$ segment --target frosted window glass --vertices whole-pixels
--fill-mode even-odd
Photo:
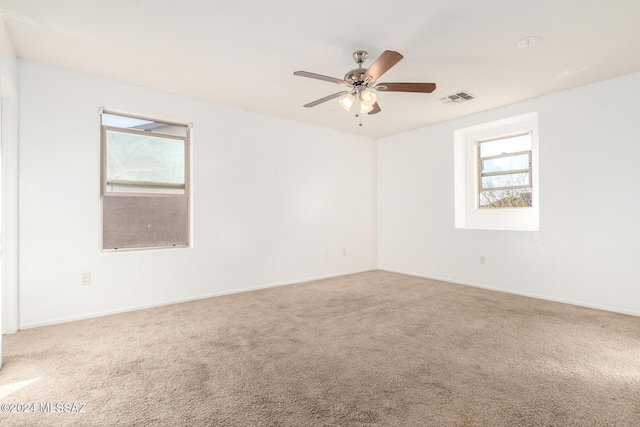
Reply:
[[[183,194],[185,184],[185,149],[183,140],[168,138],[152,135],[143,135],[112,130],[106,130],[106,175],[108,190],[119,191],[128,186],[133,188],[137,191],[144,191],[144,187],[156,188],[151,192],[157,192],[158,188],[167,190],[166,192]]]

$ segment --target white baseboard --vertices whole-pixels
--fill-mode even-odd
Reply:
[[[558,298],[540,294],[526,292],[516,291],[504,288],[495,287],[474,283],[445,278],[424,275],[410,272],[395,270],[379,267],[379,270],[384,271],[412,276],[467,286],[485,289],[500,292],[512,294],[539,299],[573,305],[583,307],[597,309],[617,313],[635,316],[640,316],[640,312],[588,303],[568,299]]]
[[[98,312],[87,313],[79,315],[52,319],[42,321],[20,324],[20,329],[27,329],[64,323],[74,321],[100,317],[138,310],[168,305],[232,294],[268,288],[295,284],[348,275],[377,270],[377,268],[370,268],[361,270],[351,271],[328,275],[318,276],[281,282],[272,283],[217,292],[175,299],[156,302],[152,303],[109,310]]]
[[[146,304],[73,316],[51,319],[43,321],[20,324],[20,329],[27,329],[99,317],[121,313],[179,303],[250,291],[307,282],[324,279],[378,270],[445,282],[517,295],[578,306],[608,311],[627,315],[640,316],[640,312],[593,304],[572,300],[557,298],[539,294],[518,291],[440,277],[429,276],[416,273],[379,267],[339,273],[280,282],[270,283],[261,285],[216,292],[194,296],[162,301]]]

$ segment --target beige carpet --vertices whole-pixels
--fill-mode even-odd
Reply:
[[[4,366],[0,373],[0,403],[33,404],[31,413],[0,413],[0,426],[78,425],[83,426],[345,426],[640,426],[640,318],[571,306],[380,271],[318,281],[255,291],[24,331],[3,337]]]

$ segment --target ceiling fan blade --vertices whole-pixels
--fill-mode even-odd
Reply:
[[[379,91],[394,92],[410,92],[429,93],[433,92],[436,88],[436,83],[381,83],[377,85],[376,84],[375,89]]]
[[[392,67],[404,57],[397,52],[393,51],[385,50],[380,56],[368,69],[363,75],[363,79],[366,80],[375,81]]]
[[[309,103],[305,104],[304,107],[313,107],[320,104],[325,102],[339,97],[345,95],[349,93],[349,91],[340,91],[342,92],[335,93]]]
[[[377,113],[381,111],[381,109],[378,103],[377,102],[371,107],[373,107],[373,111],[372,109],[368,114],[368,115],[372,115]]]
[[[344,80],[332,77],[304,71],[297,71],[292,74],[298,76],[310,78],[326,81],[334,83],[341,84],[348,86],[351,86],[351,84]]]

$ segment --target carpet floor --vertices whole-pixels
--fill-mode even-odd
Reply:
[[[21,331],[3,338],[3,367],[0,373],[0,426],[483,426],[491,427],[546,426],[640,426],[640,318],[381,271],[371,272],[248,292]]]

